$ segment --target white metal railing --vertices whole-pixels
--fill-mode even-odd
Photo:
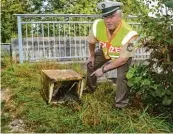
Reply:
[[[13,54],[19,53],[20,59],[20,63],[23,63],[24,60],[35,61],[43,59],[53,60],[51,59],[62,60],[66,59],[69,60],[85,60],[88,56],[88,48],[87,37],[90,30],[93,22],[96,18],[100,18],[100,15],[74,14],[17,14],[18,22],[18,39],[12,41],[12,46]],[[144,49],[138,49],[135,58],[144,59],[148,58],[149,53],[145,53]],[[128,22],[136,30],[140,29],[140,23]],[[133,16],[127,19],[134,19],[135,17]]]

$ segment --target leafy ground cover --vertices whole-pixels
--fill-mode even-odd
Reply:
[[[3,90],[6,91],[8,88],[8,100],[4,100],[1,104],[1,132],[11,132],[9,125],[13,120],[18,119],[22,120],[24,123],[23,128],[25,132],[48,133],[61,132],[63,133],[68,132],[72,133],[79,132],[102,132],[106,133],[113,132],[120,133],[124,132],[133,133],[137,132],[138,133],[164,132],[166,133],[173,132],[172,124],[168,122],[161,116],[152,116],[146,112],[148,107],[131,107],[126,109],[120,110],[113,109],[114,98],[115,94],[115,90],[110,82],[100,83],[97,90],[94,94],[83,94],[82,98],[80,103],[73,101],[65,104],[57,105],[47,105],[43,100],[39,92],[41,88],[41,84],[40,80],[41,76],[41,70],[46,69],[50,69],[73,68],[73,70],[85,75],[85,72],[82,66],[78,64],[61,65],[56,63],[50,62],[45,61],[45,62],[36,63],[12,64],[7,65],[2,71],[1,78],[1,85]]]

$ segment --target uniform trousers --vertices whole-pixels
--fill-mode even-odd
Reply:
[[[126,74],[128,70],[131,63],[132,58],[130,57],[127,62],[123,65],[117,68],[117,76],[116,85],[117,87],[115,99],[115,107],[119,107],[121,108],[127,106],[129,102],[128,93],[129,95],[129,87],[128,89]],[[90,75],[96,70],[101,67],[105,64],[109,64],[111,60],[105,59],[104,54],[102,50],[103,49],[96,49],[94,57],[95,57],[94,66],[92,66],[91,62],[87,64],[87,85],[90,91],[93,92],[96,90],[97,86],[97,77],[95,75],[91,76]]]

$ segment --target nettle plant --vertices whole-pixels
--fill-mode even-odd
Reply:
[[[143,37],[143,45],[151,51],[150,59],[147,60],[149,64],[145,65],[143,64],[137,65],[135,65],[131,67],[127,74],[128,82],[128,84],[131,90],[131,92],[134,92],[140,96],[142,100],[145,104],[150,104],[151,107],[156,110],[160,112],[164,112],[165,110],[169,111],[171,110],[173,114],[173,80],[173,1],[159,0],[158,2],[158,6],[153,8],[152,10],[155,15],[154,17],[149,17],[147,12],[146,11],[147,9],[144,11],[140,17],[140,21],[142,26],[142,30],[141,33]],[[166,6],[166,12],[165,14],[161,13],[164,11],[159,8],[160,7],[164,7],[165,4]],[[149,2],[151,1],[147,0],[145,1]],[[164,1],[164,6],[163,4]]]

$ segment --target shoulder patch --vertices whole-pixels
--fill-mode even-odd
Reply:
[[[134,48],[134,44],[132,43],[128,43],[127,49],[125,49],[129,52],[132,52]]]

